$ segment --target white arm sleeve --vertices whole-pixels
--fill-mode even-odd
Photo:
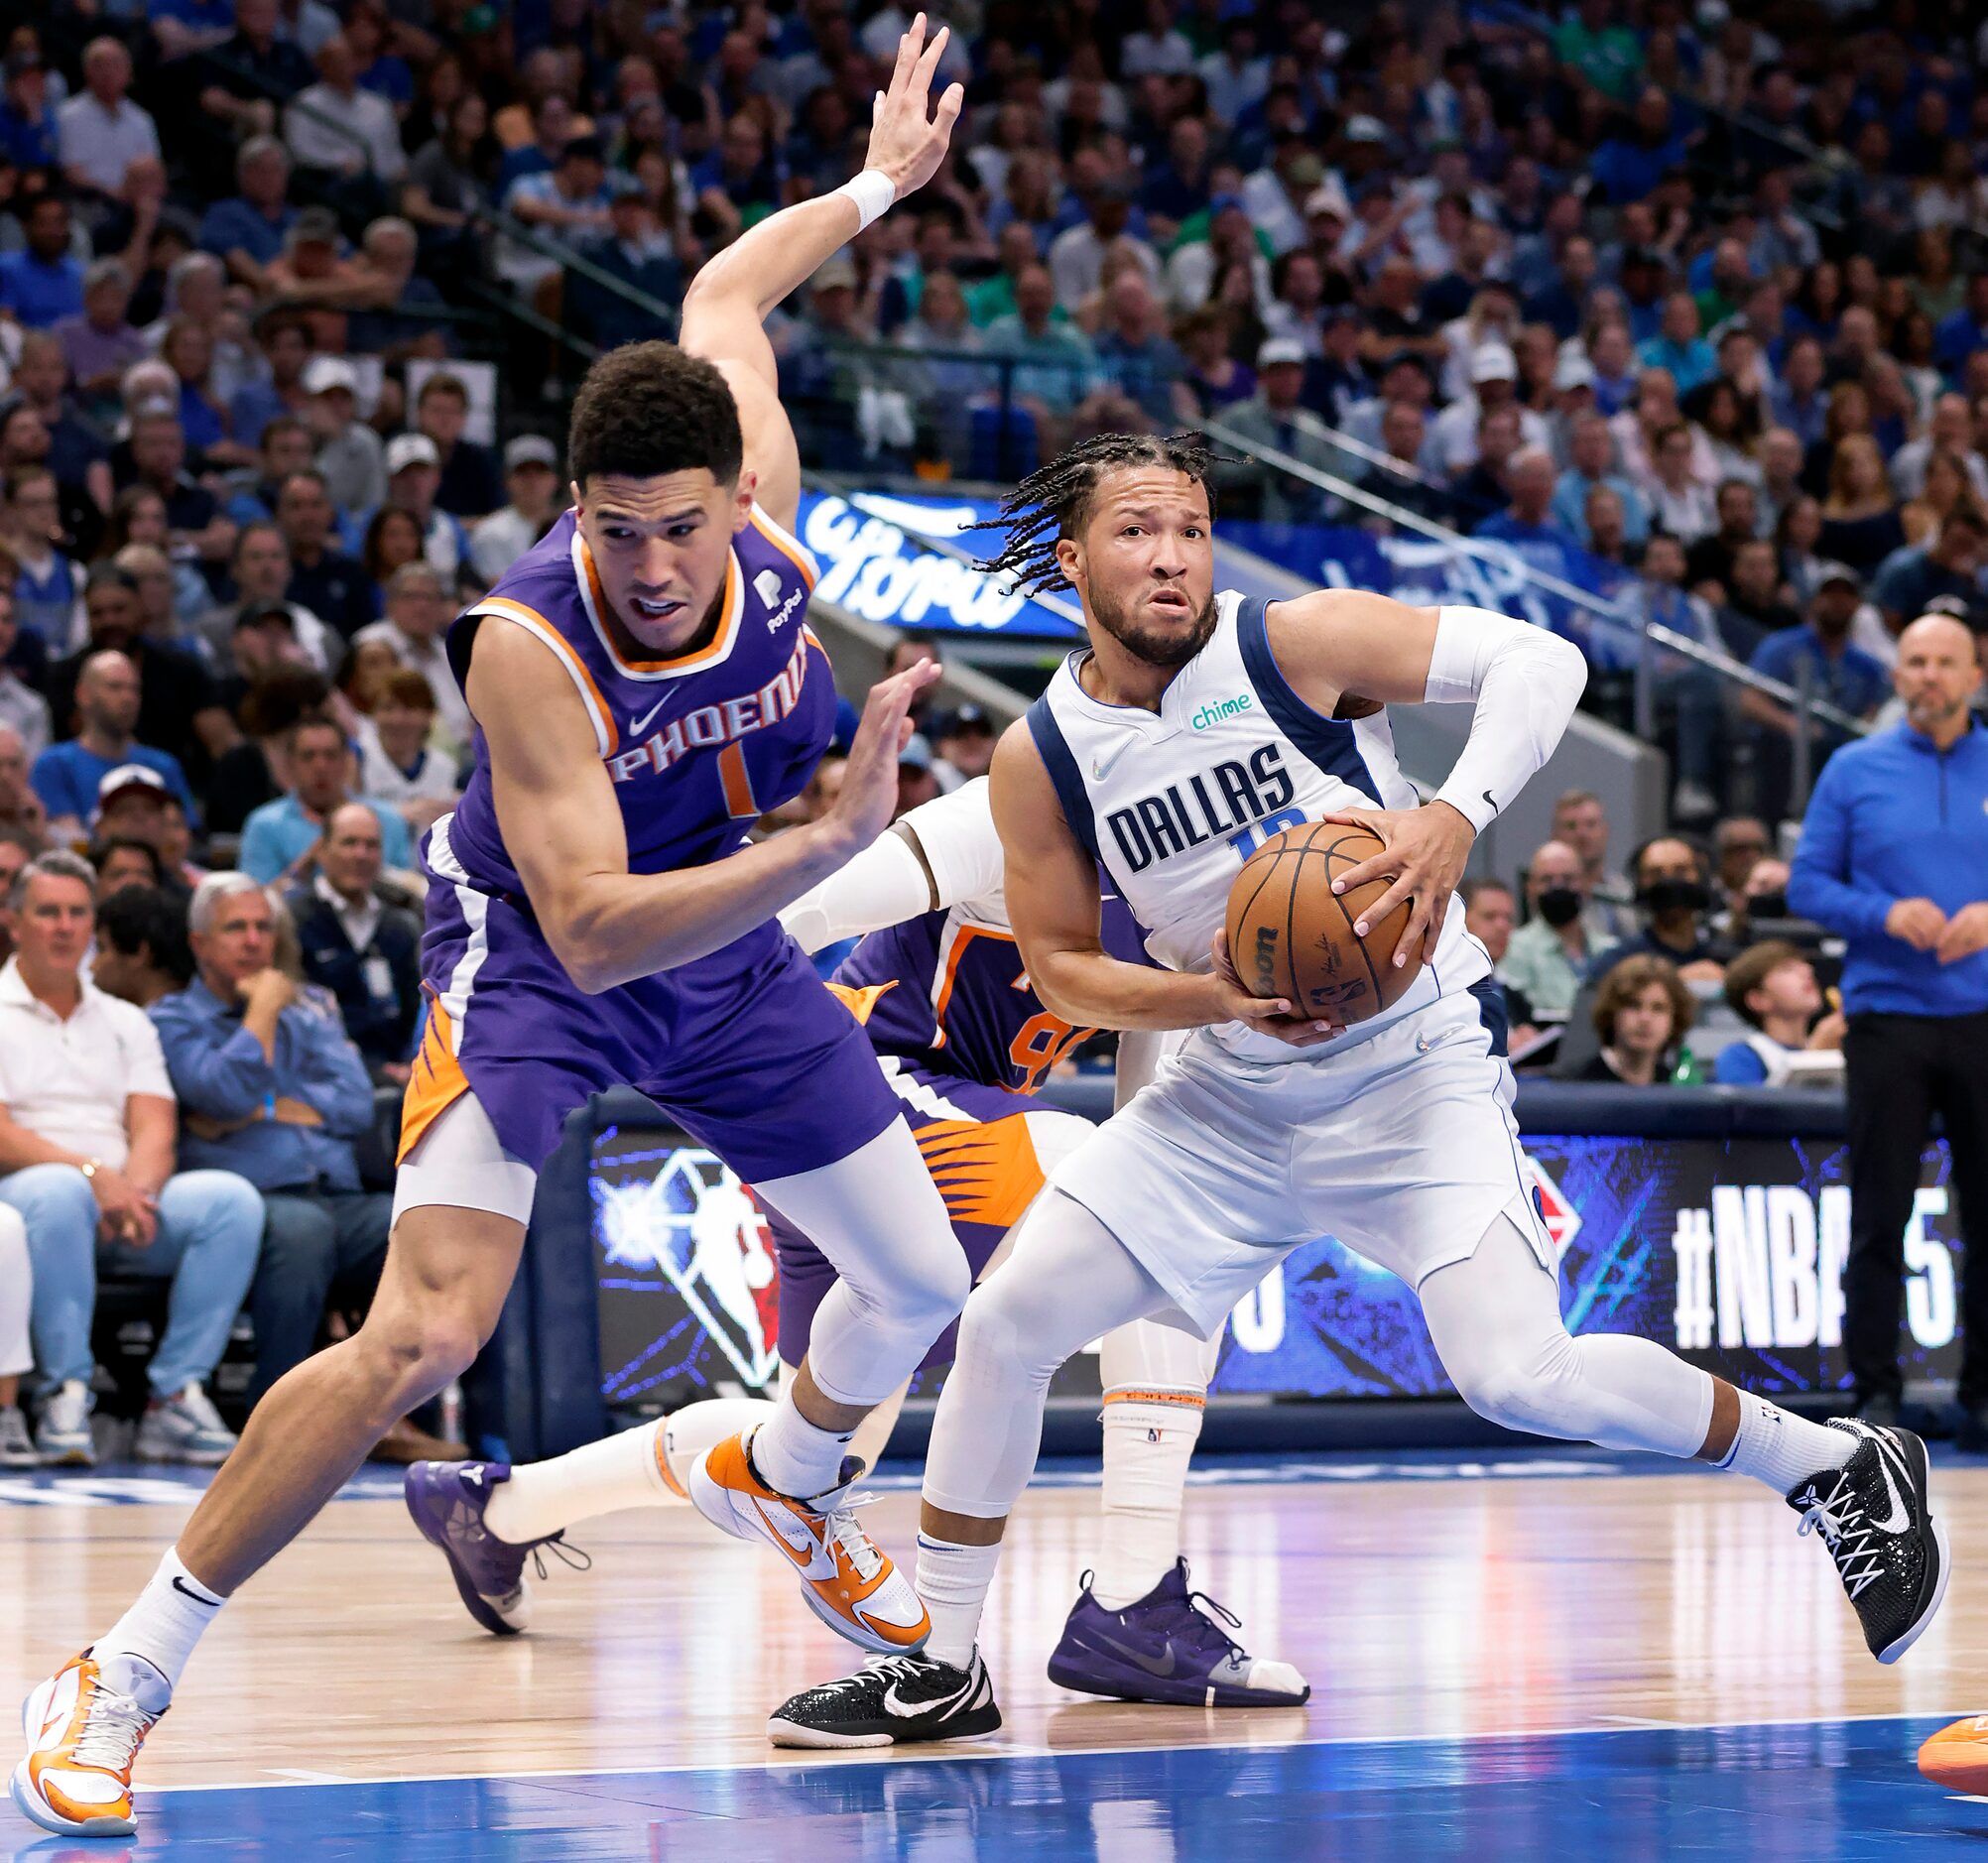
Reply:
[[[888,830],[844,866],[782,910],[778,916],[783,927],[809,955],[828,945],[916,918],[932,910],[931,885],[917,854],[903,838]]]
[[[986,779],[978,779],[907,813],[899,823],[915,832],[925,859],[894,828],[836,872],[778,914],[783,926],[809,954],[845,938],[863,935],[965,901],[1001,898],[1003,868],[1000,842],[993,823]]]
[[[1424,699],[1430,703],[1476,701],[1467,741],[1435,799],[1456,807],[1480,833],[1544,765],[1560,740],[1585,684],[1586,665],[1578,650],[1541,627],[1484,609],[1449,606],[1441,607]]]

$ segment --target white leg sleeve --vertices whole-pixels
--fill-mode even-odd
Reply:
[[[896,1120],[866,1146],[832,1165],[756,1184],[755,1191],[818,1246],[840,1277],[815,1313],[806,1362],[820,1392],[837,1404],[871,1408],[899,1389],[965,1302],[970,1271],[926,1163],[908,1127]]]
[[[33,1280],[25,1223],[19,1212],[8,1206],[0,1204],[0,1376],[24,1374],[33,1368],[30,1326]]]
[[[924,1490],[928,1504],[980,1519],[1004,1517],[1027,1483],[1039,1454],[1045,1394],[1055,1370],[1089,1341],[1136,1318],[1172,1308],[1171,1300],[1152,1277],[1089,1211],[1052,1188],[1042,1196],[1021,1228],[1012,1256],[973,1293],[961,1317],[958,1350],[936,1411]]]
[[[1477,1413],[1515,1429],[1680,1457],[1693,1456],[1703,1444],[1712,1413],[1713,1379],[1652,1341],[1627,1335],[1569,1336],[1561,1319],[1556,1285],[1509,1215],[1500,1215],[1471,1258],[1437,1269],[1423,1281],[1419,1295],[1437,1354],[1458,1391]]]

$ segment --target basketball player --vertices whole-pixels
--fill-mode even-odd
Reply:
[[[1091,1033],[1046,1011],[1024,972],[1002,899],[1002,852],[983,778],[911,811],[858,857],[780,915],[806,951],[862,934],[832,986],[862,1023],[945,1201],[959,1244],[976,1279],[999,1254],[1052,1167],[1094,1130],[1075,1114],[1029,1103],[1052,1066]],[[1104,1486],[1097,1570],[1074,1604],[1049,1673],[1062,1686],[1124,1698],[1222,1707],[1299,1704],[1309,1688],[1291,1666],[1250,1657],[1225,1633],[1220,1605],[1194,1609],[1179,1539],[1184,1483],[1218,1344],[1141,1319],[1103,1339]],[[690,1405],[668,1418],[532,1466],[427,1462],[410,1468],[405,1491],[417,1527],[443,1552],[462,1600],[480,1625],[502,1636],[525,1628],[530,1600],[525,1564],[534,1549],[595,1514],[685,1499],[689,1466],[719,1439],[763,1423],[774,1407],[757,1399],[717,1399]],[[775,1210],[768,1215],[778,1261],[779,1346],[788,1377],[806,1354],[816,1309],[835,1277],[826,1257]],[[1150,1077],[1161,1037],[1129,1036],[1120,1050],[1119,1103]],[[872,1466],[890,1437],[904,1391],[863,1421],[850,1452]],[[1138,930],[1120,901],[1103,905],[1105,946],[1130,961],[1145,962]],[[950,1326],[925,1356],[928,1367],[951,1360]]]
[[[815,568],[792,536],[800,469],[761,319],[837,248],[935,172],[963,98],[957,85],[928,104],[944,31],[928,46],[918,16],[877,105],[865,171],[843,188],[767,218],[702,270],[683,306],[682,346],[638,343],[596,363],[575,402],[568,447],[574,509],[450,629],[449,653],[477,723],[475,768],[461,805],[431,831],[424,968],[432,1015],[408,1093],[391,1256],[362,1331],[294,1369],[259,1405],[239,1444],[132,1610],[32,1693],[14,1798],[30,1818],[61,1834],[128,1834],[135,1824],[130,1766],[202,1633],[237,1587],[299,1533],[391,1424],[465,1368],[494,1327],[519,1256],[537,1173],[570,1108],[616,1080],[640,1085],[811,1235],[845,1278],[823,1298],[809,1353],[732,1477],[762,1535],[799,1553],[801,1582],[843,1632],[871,1650],[916,1646],[928,1627],[915,1593],[845,1510],[847,1441],[867,1410],[896,1391],[963,1302],[970,1283],[936,1191],[860,1031],[774,922],[775,913],[873,841],[890,820],[909,709],[933,671],[914,669],[872,692],[835,806],[819,823],[747,847],[750,825],[805,785],[829,737],[835,703],[829,666],[804,621]],[[251,1001],[228,1058],[228,1102],[260,1095],[278,1037]]]
[[[998,749],[990,778],[1011,918],[1032,982],[1049,1010],[1076,1024],[1193,1031],[1133,1102],[1057,1168],[1009,1256],[969,1298],[929,1452],[916,1583],[933,1621],[927,1645],[792,1698],[771,1720],[775,1744],[838,1748],[976,1736],[1001,1724],[976,1638],[1006,1520],[1038,1455],[1045,1389],[1056,1367],[1086,1341],[1143,1316],[1207,1335],[1242,1294],[1301,1241],[1326,1231],[1414,1286],[1450,1380],[1479,1413],[1519,1429],[1713,1461],[1780,1490],[1832,1552],[1874,1654],[1889,1662],[1909,1648],[1937,1608],[1949,1571],[1943,1533],[1931,1518],[1925,1446],[1905,1430],[1807,1423],[1631,1336],[1568,1337],[1561,1320],[1553,1250],[1525,1184],[1487,954],[1448,907],[1474,837],[1542,766],[1561,735],[1584,683],[1581,657],[1546,631],[1479,609],[1427,610],[1347,589],[1272,604],[1214,591],[1208,454],[1185,435],[1087,440],[1024,482],[1003,514],[1018,524],[995,566],[1038,588],[1066,579],[1082,601],[1088,638]],[[1419,953],[1425,965],[1393,1009],[1346,1030],[1258,1003],[1241,988],[1220,936],[1232,876],[1263,837],[1295,821],[1364,822],[1386,846],[1333,884],[1392,880],[1356,931],[1412,900],[1396,962]],[[1466,745],[1436,799],[1423,807],[1395,765],[1384,704],[1475,701]],[[1100,870],[1145,929],[1157,969],[1116,959],[1099,939]]]

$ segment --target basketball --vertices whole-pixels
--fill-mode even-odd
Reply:
[[[1353,926],[1387,891],[1391,881],[1379,877],[1335,896],[1331,879],[1383,850],[1384,842],[1368,828],[1337,823],[1303,823],[1272,836],[1244,864],[1229,893],[1226,921],[1229,954],[1245,987],[1259,997],[1288,999],[1297,1013],[1351,1026],[1383,1012],[1403,996],[1421,971],[1421,958],[1397,968],[1392,957],[1410,917],[1411,902],[1403,901],[1359,938]]]

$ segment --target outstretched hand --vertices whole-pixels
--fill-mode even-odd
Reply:
[[[926,43],[927,16],[920,11],[902,37],[888,90],[878,93],[865,167],[888,175],[900,200],[932,179],[945,155],[952,129],[963,107],[964,89],[956,81],[945,87],[932,114],[929,89],[949,37],[949,29],[942,27]]]
[[[929,659],[883,681],[871,688],[845,764],[843,781],[835,803],[823,818],[823,824],[846,841],[848,859],[875,841],[893,819],[899,800],[899,758],[914,729],[910,711],[921,692],[943,676],[939,662]]]

